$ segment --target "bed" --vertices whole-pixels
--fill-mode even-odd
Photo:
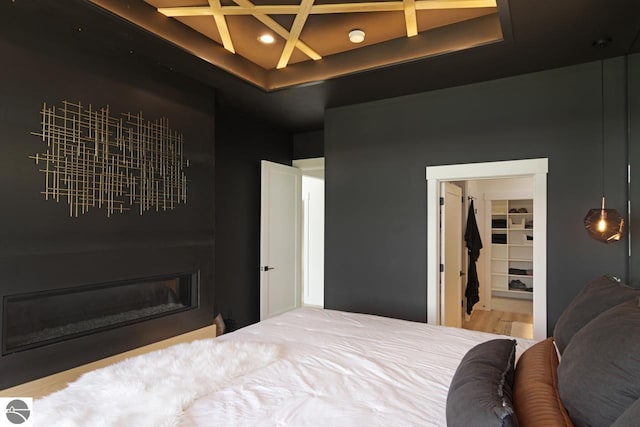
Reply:
[[[475,345],[496,337],[490,334],[360,314],[309,308],[302,308],[224,336],[220,339],[274,342],[281,346],[280,358],[274,363],[234,382],[224,389],[199,399],[185,412],[183,426],[213,425],[226,426],[236,425],[341,426],[442,426],[445,418],[445,406],[449,383],[463,355]],[[531,346],[531,341],[519,340],[519,351]]]
[[[216,389],[190,402],[179,418],[180,426],[391,426],[445,426],[447,393],[452,377],[466,352],[478,344],[498,337],[491,334],[369,315],[305,307],[226,334],[214,340],[218,346],[224,343],[251,343],[268,345],[276,350],[276,357],[262,366],[226,380]],[[517,352],[521,353],[533,344],[531,340],[518,339]],[[43,414],[45,402],[56,394],[35,403],[34,414]],[[72,405],[74,399],[72,395],[56,405],[58,409]],[[98,422],[83,414],[76,424]],[[219,362],[237,357],[231,353],[219,355]],[[123,378],[128,375],[120,373],[115,378]],[[56,414],[48,414],[47,419],[55,418]],[[96,407],[88,401],[87,406]]]
[[[609,319],[592,327],[589,316],[599,319],[609,313],[601,293],[596,295],[600,308],[588,310],[575,310],[559,320],[561,351],[557,349],[553,338],[537,342],[478,332],[369,315],[312,308],[300,308],[214,339],[191,343],[192,356],[184,356],[184,348],[179,346],[146,355],[120,362],[109,379],[102,370],[89,373],[67,388],[34,403],[35,425],[93,426],[126,425],[173,426],[432,426],[471,427],[476,426],[573,427],[572,418],[580,420],[576,425],[631,427],[640,417],[640,359],[637,339],[626,339],[618,345],[615,331],[622,330],[637,338],[640,331],[640,311],[635,293],[617,301]],[[608,386],[597,401],[599,384],[607,381],[612,372],[597,373],[600,365],[610,365],[609,361],[580,361],[583,357],[597,358],[604,354],[618,370],[621,365],[615,350],[630,356],[627,383],[617,388]],[[617,406],[606,421],[585,419],[580,412],[584,406],[595,408],[595,417],[602,416],[601,407],[613,401]],[[570,376],[590,377],[592,371],[595,383],[584,385]],[[489,390],[498,392],[498,406],[487,397]],[[77,388],[85,379],[89,377],[88,389]],[[577,389],[578,402],[571,397],[571,386]],[[496,359],[491,352],[496,349],[506,356]],[[161,371],[159,365],[166,365],[177,372]],[[602,335],[599,342],[593,340],[594,330]],[[495,416],[508,403],[511,410]],[[620,286],[600,280],[597,285]],[[563,350],[562,367],[558,367],[559,355]],[[596,351],[587,350],[583,345],[594,345]],[[563,405],[566,397],[571,418]],[[599,347],[603,342],[608,350]]]

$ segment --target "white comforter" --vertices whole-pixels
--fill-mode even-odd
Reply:
[[[458,364],[466,351],[478,343],[500,337],[490,334],[373,316],[320,309],[302,308],[222,336],[218,340],[236,340],[278,344],[280,357],[276,362],[233,381],[226,387],[197,400],[184,412],[181,426],[293,426],[369,427],[378,426],[445,426],[445,406],[448,387]],[[518,356],[534,342],[518,339]]]

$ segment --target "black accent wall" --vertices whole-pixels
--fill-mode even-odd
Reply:
[[[588,209],[599,206],[601,195],[600,62],[575,66],[369,103],[326,110],[325,123],[326,189],[325,304],[327,308],[370,313],[426,322],[426,249],[428,236],[426,230],[426,166],[547,157],[549,161],[548,191],[548,327],[550,332],[564,307],[587,281],[601,273],[627,277],[627,239],[608,245],[589,239],[581,223]],[[616,58],[605,62],[606,193],[608,206],[626,212],[627,189],[626,176],[627,155],[625,142],[627,123],[625,58]],[[632,58],[632,98],[637,105],[638,55]],[[632,125],[637,130],[638,116],[635,109]]]
[[[258,119],[235,110],[221,100],[216,109],[216,211],[215,226],[216,230],[215,271],[216,294],[215,307],[216,313],[221,313],[223,318],[233,320],[232,327],[241,327],[259,321],[260,275],[260,160],[292,165],[292,142],[290,133],[269,126]]]
[[[628,57],[628,108],[629,156],[632,180],[629,190],[629,194],[631,202],[630,229],[632,243],[630,260],[629,265],[629,276],[632,283],[635,287],[640,287],[640,54],[636,54]]]
[[[315,131],[301,132],[293,135],[293,159],[303,159],[324,157],[324,130],[317,130]]]
[[[200,272],[200,301],[197,309],[66,341],[0,357],[0,389],[211,324],[213,319],[214,193],[214,94],[211,89],[134,54],[121,55],[110,49],[104,34],[92,34],[90,25],[82,32],[69,27],[63,18],[42,22],[38,16],[16,7],[3,9],[0,19],[0,53],[2,57],[0,95],[0,296],[73,287],[176,273]],[[186,171],[188,181],[188,202],[172,211],[116,214],[107,219],[106,210],[96,208],[77,218],[71,218],[65,202],[46,201],[43,196],[44,175],[28,156],[45,151],[41,138],[29,134],[39,130],[41,104],[58,105],[64,100],[100,108],[108,105],[113,115],[142,111],[149,121],[167,116],[171,128],[184,135],[184,155],[192,164]]]

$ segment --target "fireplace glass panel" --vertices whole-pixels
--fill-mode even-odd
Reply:
[[[51,291],[10,296],[4,297],[3,318],[3,354],[41,346],[66,339],[191,309],[197,307],[197,274],[184,274],[173,276],[129,281],[80,287],[58,291]]]

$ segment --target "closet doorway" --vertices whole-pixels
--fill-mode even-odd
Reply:
[[[473,313],[464,320],[462,328],[476,330],[533,339],[533,300],[534,294],[533,255],[535,242],[533,237],[534,227],[533,177],[520,177],[464,181],[463,186],[467,200],[473,200],[479,229],[483,244],[478,264],[480,288],[480,300],[474,307]]]
[[[444,324],[442,302],[445,295],[441,270],[443,238],[440,232],[441,220],[440,200],[442,196],[442,182],[454,182],[463,189],[464,199],[463,217],[466,221],[470,200],[474,200],[476,219],[483,243],[483,249],[477,263],[478,277],[480,284],[480,301],[475,305],[472,317],[464,316],[463,327],[482,328],[487,324],[501,327],[498,333],[533,337],[539,339],[546,337],[546,176],[548,169],[548,159],[532,159],[526,160],[427,167],[428,201],[427,293],[428,323]],[[514,325],[522,330],[505,331]],[[526,329],[532,320],[533,331]],[[468,265],[465,257],[464,266]]]

